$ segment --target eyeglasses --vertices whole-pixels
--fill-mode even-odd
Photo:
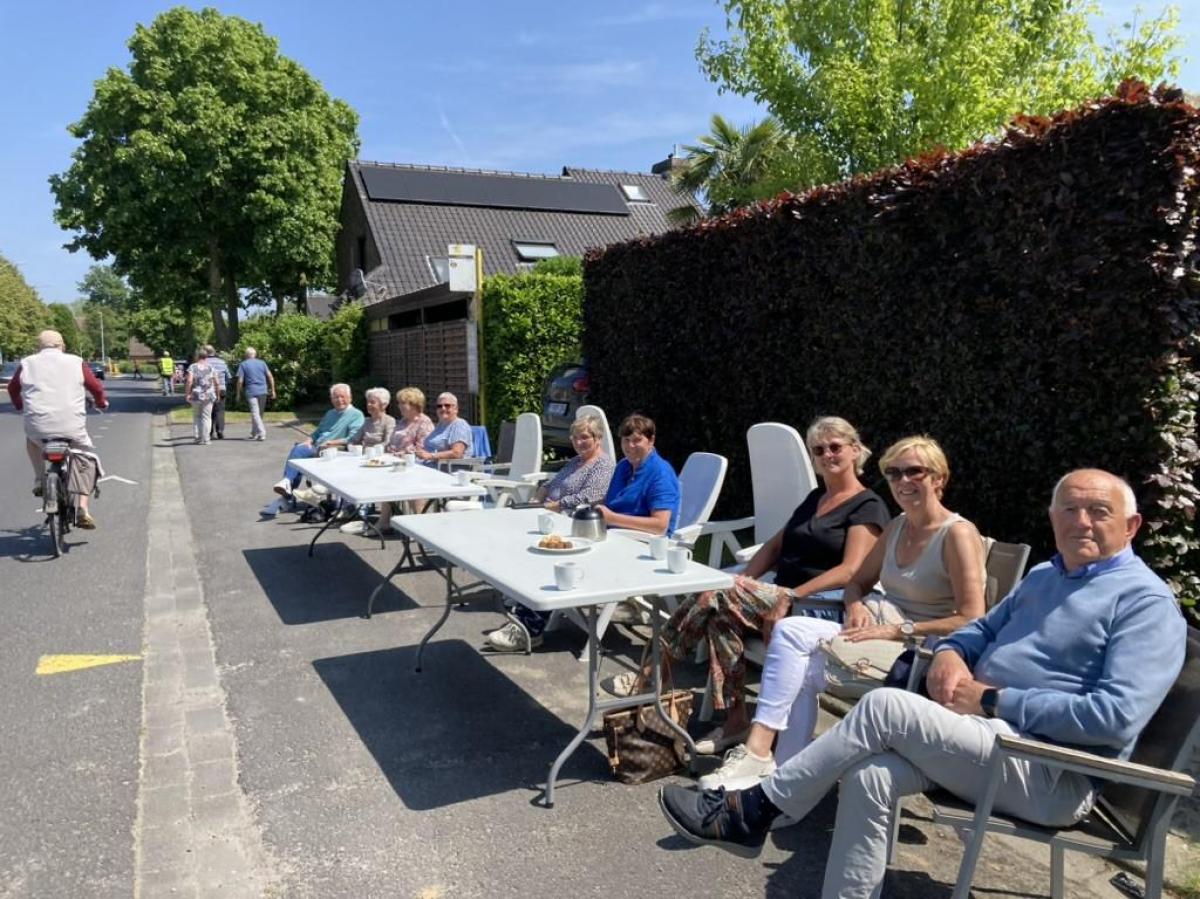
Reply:
[[[437,409],[451,409],[456,407],[455,404],[445,403],[446,404],[440,403],[435,405]]]
[[[847,445],[833,440],[826,444],[818,444],[811,447],[811,451],[814,456],[819,458],[823,456],[827,453],[836,457]]]
[[[890,467],[884,469],[883,473],[887,480],[891,482],[896,482],[906,478],[911,481],[919,481],[924,479],[930,472],[928,468],[921,466],[909,466],[904,468]]]

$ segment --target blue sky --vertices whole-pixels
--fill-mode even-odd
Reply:
[[[742,124],[762,115],[750,101],[718,92],[699,72],[693,52],[702,27],[723,31],[722,9],[708,0],[612,0],[576,3],[540,0],[332,4],[315,0],[268,2],[209,0],[223,12],[261,22],[288,55],[359,112],[363,159],[553,173],[565,166],[641,171],[706,131],[713,111]],[[0,1],[0,111],[10,136],[0,146],[0,254],[14,262],[46,302],[74,300],[78,281],[94,260],[62,249],[69,236],[54,224],[47,176],[67,169],[75,142],[64,129],[84,112],[96,81],[108,67],[128,64],[126,43],[136,26],[177,3],[124,0],[31,4]],[[1200,3],[1183,0],[1181,25],[1186,61],[1180,80],[1189,90],[1200,92]],[[1102,29],[1129,18],[1136,4],[1130,0],[1102,0]],[[1157,11],[1163,4],[1152,0],[1142,6]]]

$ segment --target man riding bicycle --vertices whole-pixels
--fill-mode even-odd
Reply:
[[[95,453],[86,427],[85,391],[91,394],[98,409],[106,409],[108,404],[103,387],[81,357],[65,352],[61,333],[46,329],[38,335],[39,352],[24,358],[7,388],[15,408],[23,413],[28,455],[34,470],[34,496],[42,495],[43,459],[43,444],[46,440],[58,438],[68,442],[72,448]],[[88,494],[80,494],[76,526],[93,530],[97,525],[88,510]]]

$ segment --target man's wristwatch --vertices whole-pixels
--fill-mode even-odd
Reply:
[[[980,699],[981,710],[986,718],[995,718],[999,692],[998,688],[987,688],[982,693]]]
[[[913,621],[909,619],[905,619],[899,624],[900,634],[906,638],[912,638],[915,634],[915,625]]]

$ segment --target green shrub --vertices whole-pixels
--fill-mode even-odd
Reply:
[[[331,357],[332,380],[354,383],[366,377],[368,369],[368,323],[362,306],[356,303],[349,303],[342,306],[325,325],[326,338]]]
[[[580,358],[582,280],[579,276],[531,273],[513,276],[497,275],[486,280],[482,291],[484,376],[486,395],[486,425],[495,440],[501,422],[514,419],[521,412],[540,411],[543,382],[553,367],[562,362]]]
[[[281,316],[262,315],[242,322],[239,341],[232,355],[235,360],[242,360],[246,346],[253,346],[272,371],[275,381],[278,405],[288,409],[299,403],[323,398],[332,382],[330,353],[326,323],[305,315],[286,314]],[[232,365],[230,373],[236,373],[236,365]]]
[[[582,258],[573,256],[558,256],[539,260],[533,267],[533,274],[560,275],[581,277],[583,272]]]
[[[677,466],[695,449],[722,453],[732,461],[720,512],[731,515],[750,511],[750,482],[744,434],[758,420],[786,421],[802,429],[818,414],[841,414],[857,425],[877,451],[904,434],[927,431],[945,445],[954,474],[945,499],[992,537],[1032,543],[1035,561],[1054,551],[1046,510],[1054,481],[1071,468],[1095,465],[1120,473],[1132,483],[1145,518],[1138,549],[1187,603],[1200,597],[1196,419],[1200,349],[1200,261],[1196,235],[1200,198],[1200,115],[1174,91],[1149,92],[1132,84],[1118,97],[1048,119],[1020,119],[1005,137],[950,156],[941,152],[874,175],[757,205],[699,225],[594,251],[585,260],[584,344],[593,398],[614,418],[638,408],[658,420],[658,448]],[[879,478],[873,460],[867,482]]]

